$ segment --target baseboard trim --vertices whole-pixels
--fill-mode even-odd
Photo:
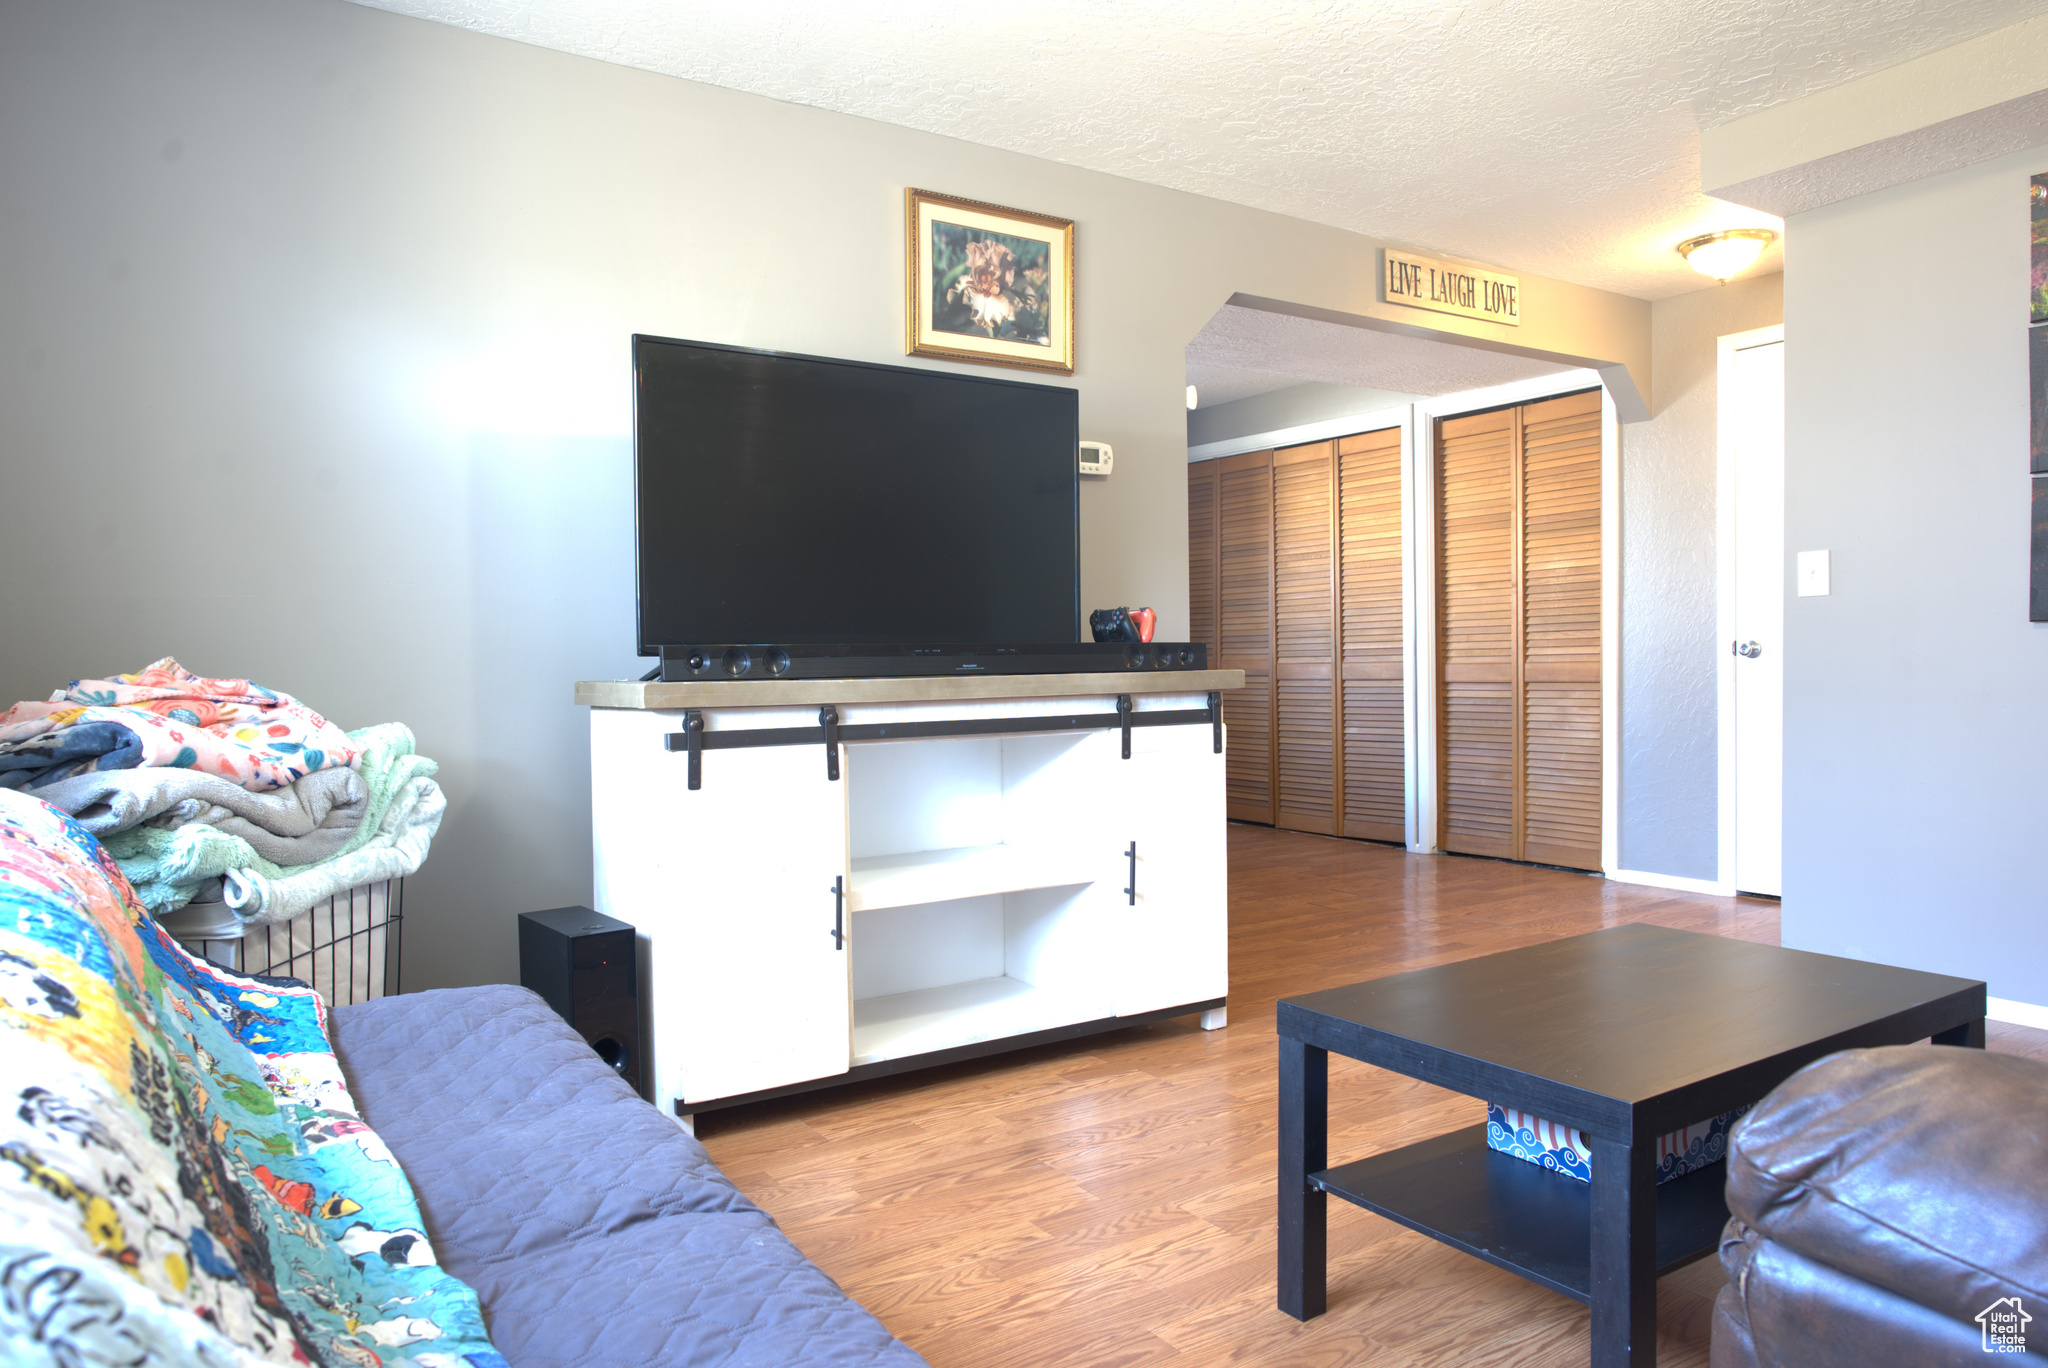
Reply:
[[[1735,892],[1732,883],[1639,871],[1614,870],[1607,872],[1605,877],[1613,881],[1670,890],[1720,896],[1732,896]]]
[[[1170,1019],[1206,1013],[1227,1007],[1227,998],[1221,997],[1128,1015],[1103,1018],[858,1065],[838,1074],[748,1093],[703,1100],[674,1099],[672,1109],[679,1118],[925,1069],[1132,1027],[1147,1026]]]
[[[1987,1019],[2004,1023],[2048,1030],[2048,1007],[1994,997],[1987,997]]]

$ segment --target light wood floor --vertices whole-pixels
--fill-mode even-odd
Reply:
[[[1589,1351],[1585,1308],[1344,1203],[1330,1203],[1330,1311],[1301,1325],[1274,1307],[1275,998],[1636,921],[1776,943],[1780,926],[1775,902],[1665,892],[1485,860],[1411,855],[1386,847],[1237,826],[1231,827],[1231,1026],[1206,1034],[1186,1020],[700,1117],[699,1131],[715,1160],[829,1274],[939,1368],[1118,1365],[1341,1364],[1377,1368],[1584,1365]],[[1332,1057],[1331,1158],[1346,1161],[1483,1119],[1482,1103]],[[1659,1364],[1704,1368],[1719,1265],[1709,1258],[1660,1283]],[[1991,1047],[2048,1057],[2048,1033],[1992,1025]]]

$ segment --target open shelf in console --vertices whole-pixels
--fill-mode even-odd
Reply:
[[[1113,1016],[1108,938],[1095,885],[1071,884],[864,910],[849,919],[853,1013],[852,1061],[856,1066]]]
[[[1015,1036],[1096,1019],[1107,1014],[1098,1001],[1002,976],[855,1001],[852,1062],[856,1066]]]
[[[1091,882],[1105,866],[1098,854],[1068,848],[997,844],[852,858],[848,910],[853,912]]]
[[[1115,881],[1124,871],[1115,832],[1091,819],[1117,764],[1115,736],[1099,732],[928,739],[849,746],[847,755],[849,871],[846,918],[853,1004],[852,1063],[856,1066],[921,1055],[1113,1016],[1112,966]]]

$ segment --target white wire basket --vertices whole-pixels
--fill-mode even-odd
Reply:
[[[356,886],[330,898],[288,922],[256,927],[240,939],[180,939],[189,951],[242,974],[297,978],[313,986],[330,1006],[350,1005],[400,992],[403,877]]]

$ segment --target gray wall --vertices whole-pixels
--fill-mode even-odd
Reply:
[[[1787,565],[1784,943],[1792,946],[1986,979],[1994,996],[2048,1005],[2048,893],[2043,878],[2043,791],[2048,782],[2048,626],[2028,624],[2028,175],[2048,170],[2048,147],[1797,215],[1787,223],[1787,549],[1832,551],[1833,594],[1795,598]]]
[[[424,988],[514,975],[513,914],[590,898],[586,719],[569,701],[573,680],[632,674],[627,335],[641,331],[880,361],[902,361],[901,203],[907,185],[1074,216],[1078,223],[1080,403],[1083,430],[1116,446],[1116,476],[1083,487],[1083,600],[1154,604],[1168,638],[1186,633],[1184,346],[1233,292],[1378,317],[1409,313],[1373,300],[1378,242],[1303,222],[947,139],[617,67],[331,0],[14,0],[0,8],[0,701],[42,696],[71,677],[131,669],[169,652],[206,674],[244,674],[303,697],[347,726],[403,719],[442,766],[451,806],[431,860],[408,886],[407,984]],[[1628,363],[1648,386],[1646,304],[1525,275],[1523,344]],[[1430,314],[1449,333],[1489,327]]]
[[[1417,402],[1419,396],[1318,382],[1309,382],[1224,403],[1199,408],[1187,414],[1187,444],[1191,447],[1274,431],[1334,418],[1365,414]]]
[[[1710,880],[1718,878],[1717,627],[1717,337],[1782,323],[1783,276],[1773,274],[1657,301],[1651,314],[1655,417],[1622,431],[1622,602],[1619,860],[1623,869]]]

